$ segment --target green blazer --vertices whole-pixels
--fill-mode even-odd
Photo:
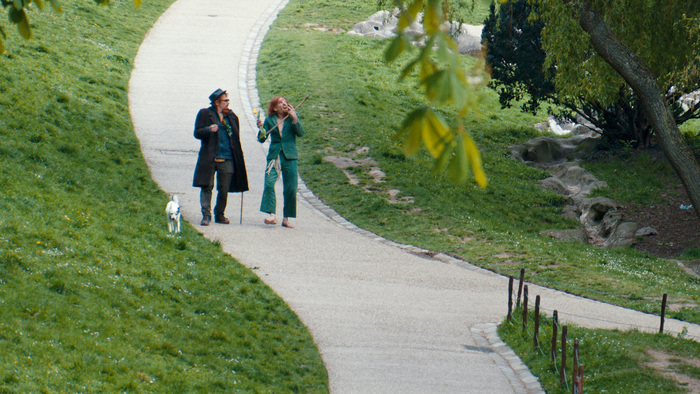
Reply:
[[[269,135],[270,139],[270,145],[267,157],[267,160],[274,160],[282,153],[286,159],[294,160],[298,158],[296,143],[296,137],[300,137],[304,135],[305,131],[299,119],[295,124],[291,117],[287,118],[282,126],[281,136],[277,124],[276,114],[268,117],[264,120],[262,128],[258,135],[258,140],[261,144],[266,140],[268,131],[274,129]]]

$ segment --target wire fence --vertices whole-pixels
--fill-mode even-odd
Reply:
[[[545,352],[540,341],[541,313],[540,304],[540,295],[536,295],[533,316],[533,326],[532,331],[528,325],[529,305],[530,299],[528,285],[524,284],[525,269],[523,268],[520,273],[515,309],[519,309],[522,300],[521,316],[516,317],[513,306],[514,280],[513,276],[509,276],[508,293],[508,310],[507,321],[512,327],[522,326],[522,332],[533,339],[533,348],[546,357],[550,358],[553,366],[560,379],[560,384],[573,393],[583,393],[584,373],[584,367],[579,356],[579,340],[575,338],[573,343],[571,373],[567,374],[568,325],[559,326],[559,314],[558,310],[553,310],[551,319],[552,335],[551,347]],[[659,332],[663,334],[664,326],[664,317],[666,308],[667,294],[664,294],[662,298]],[[591,318],[606,322],[610,320]],[[559,334],[562,339],[558,340]],[[543,319],[548,319],[545,315]],[[571,382],[568,381],[571,376]]]
[[[641,331],[652,331],[659,330],[662,334],[664,331],[665,318],[668,301],[668,297],[666,293],[664,293],[661,300],[660,325],[658,326],[652,326],[641,324],[637,324],[624,320],[617,320],[609,316],[594,317],[586,315],[582,315],[570,312],[562,313],[563,315],[594,321],[605,323],[617,326],[625,326],[638,329]],[[517,305],[519,306],[521,302],[521,295],[524,284],[524,277],[525,269],[521,267],[517,301]],[[685,332],[681,335],[696,340],[700,340],[699,336]],[[555,309],[542,308],[541,310],[546,312],[553,313]],[[596,292],[602,294],[610,294],[603,292]]]

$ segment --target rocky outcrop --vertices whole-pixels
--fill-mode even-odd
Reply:
[[[391,38],[395,36],[398,23],[399,12],[398,8],[391,11],[380,11],[374,14],[364,21],[356,24],[347,34],[373,38]],[[459,53],[474,56],[478,56],[481,52],[481,36],[483,25],[469,25],[456,22],[445,23],[445,29],[449,31],[459,48]],[[415,43],[421,46],[424,44],[419,38],[425,33],[421,21],[424,14],[420,13],[414,23],[405,29],[405,33],[410,37],[416,37]]]
[[[599,135],[581,125],[570,128],[578,134],[568,138],[538,137],[523,144],[510,147],[513,157],[528,165],[549,171],[553,175],[541,181],[541,186],[565,197],[569,203],[563,210],[564,215],[580,222],[582,226],[576,229],[564,230],[548,230],[541,233],[560,240],[588,242],[595,245],[607,248],[629,246],[642,236],[654,235],[656,231],[648,227],[641,228],[637,223],[624,221],[618,203],[606,197],[587,198],[589,194],[596,189],[607,187],[607,183],[597,179],[578,164],[579,160],[589,155],[594,151]]]

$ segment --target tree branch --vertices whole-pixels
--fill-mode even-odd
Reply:
[[[670,108],[666,102],[654,75],[641,59],[628,47],[618,39],[604,20],[593,8],[588,0],[562,0],[564,4],[570,7],[574,12],[582,29],[589,34],[591,44],[598,54],[619,73],[632,88],[639,98],[646,114],[657,136],[661,147],[666,157],[681,179],[690,198],[693,203],[696,214],[700,218],[700,168],[691,151],[685,142],[679,130]]]

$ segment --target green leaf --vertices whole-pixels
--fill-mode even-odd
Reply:
[[[428,58],[423,58],[425,59],[421,59],[420,66],[421,64],[419,79],[422,81],[428,78],[434,74],[438,71],[438,67],[433,61]]]
[[[482,167],[482,163],[479,151],[475,143],[471,137],[468,133],[463,133],[464,137],[464,149],[469,160],[470,165],[476,182],[481,188],[485,188],[488,183],[485,173]]]
[[[18,10],[22,10],[25,6],[23,0],[13,0],[13,4],[15,9]]]
[[[436,0],[429,0],[428,4],[425,9],[423,20],[423,24],[425,31],[427,35],[431,36],[438,32],[440,28],[440,24],[442,23],[442,17],[440,11],[440,1]]]
[[[2,38],[0,38],[0,55],[5,53],[4,43]],[[3,35],[4,37],[4,34]]]
[[[401,13],[398,24],[397,29],[400,32],[411,25],[416,19],[418,13],[422,7],[423,3],[423,0],[414,0],[409,6],[406,10]]]
[[[470,135],[460,125],[460,129],[456,134],[451,144],[449,145],[450,149],[446,149],[435,162],[433,170],[435,174],[441,173],[446,170],[448,176],[454,183],[462,183],[467,180],[471,168],[476,182],[480,187],[485,188],[487,184],[486,176],[481,166],[481,161],[480,154]]]
[[[135,8],[139,8],[141,5],[142,1],[140,0],[133,0],[135,7]]]
[[[406,48],[406,42],[403,34],[399,34],[393,38],[390,44],[387,48],[384,55],[385,61],[388,63],[390,63],[396,59]]]
[[[452,158],[447,170],[448,176],[456,183],[463,183],[466,179],[469,172],[469,160],[468,160],[464,142],[463,133],[459,133],[455,138],[456,143],[454,146]]]
[[[59,0],[50,0],[51,5],[53,9],[57,12],[62,12],[62,7]]]
[[[459,108],[467,101],[467,87],[463,76],[459,71],[452,69],[438,70],[428,77],[424,79],[421,83],[426,90],[426,94],[428,98],[442,104],[456,104]]]
[[[439,174],[444,172],[448,165],[454,153],[452,149],[445,149],[438,159],[435,161],[434,166],[432,170],[433,174]]]
[[[9,7],[8,15],[9,19],[12,23],[17,24],[21,21],[22,17],[22,13],[19,11],[22,11],[18,9],[13,7]]]
[[[458,52],[459,48],[452,38],[446,33],[442,31],[435,35],[435,40],[437,44],[437,52],[438,59],[444,62],[454,66],[458,66]]]
[[[41,10],[43,10],[44,6],[44,4],[43,0],[33,0],[37,5],[37,7]]]
[[[415,66],[421,60],[419,59],[414,59],[414,60],[407,64],[403,69],[399,77],[399,81],[401,81],[405,79],[408,75],[413,70]]]
[[[11,21],[17,24],[18,30],[21,36],[27,40],[31,38],[31,30],[24,9],[17,9],[13,7],[10,7],[9,16]]]
[[[451,141],[451,134],[449,129],[442,118],[432,111],[428,110],[425,115],[422,130],[422,136],[424,144],[431,155],[436,158],[440,156]]]
[[[403,147],[407,156],[412,156],[417,152],[420,146],[422,137],[422,127],[426,114],[430,110],[426,107],[422,107],[415,110],[405,118],[398,132],[393,138],[394,141],[403,140]]]

